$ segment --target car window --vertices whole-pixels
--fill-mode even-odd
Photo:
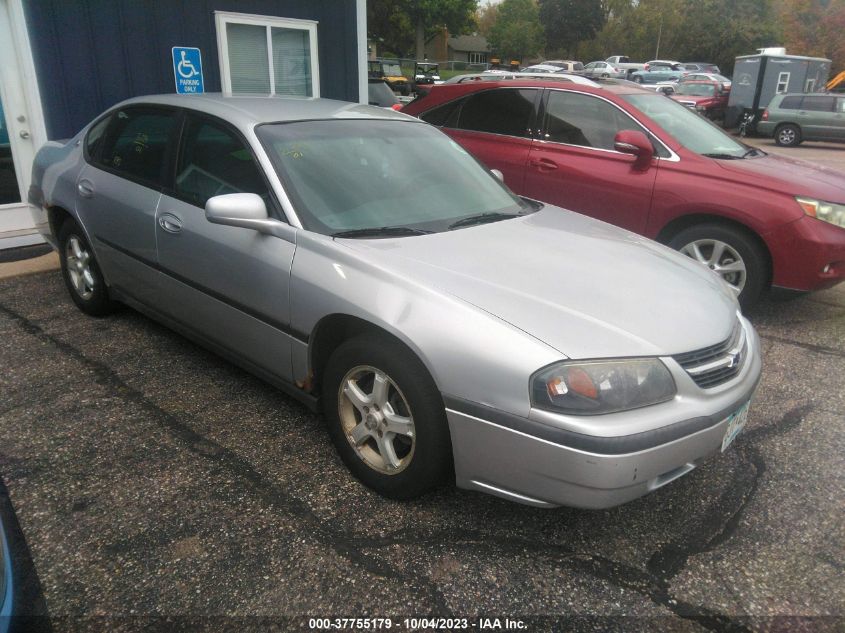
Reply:
[[[783,98],[779,107],[781,109],[794,109],[796,110],[801,108],[802,97],[798,96],[792,96]]]
[[[549,91],[545,114],[545,138],[550,141],[601,149],[613,150],[616,133],[621,130],[642,130],[639,125],[616,107],[605,101],[585,94],[563,91]]]
[[[180,155],[175,184],[176,195],[202,208],[209,198],[218,195],[234,193],[254,193],[260,195],[269,203],[269,194],[264,180],[251,152],[237,136],[223,126],[201,118],[190,117],[186,128],[184,144]]]
[[[160,185],[166,152],[175,124],[175,114],[167,110],[139,108],[126,108],[118,111],[114,116],[103,144],[99,164],[127,177],[139,179],[148,183]]]
[[[579,62],[577,62],[573,64],[573,69],[576,70],[583,70],[584,68],[583,64]]]
[[[837,104],[836,111],[840,113],[845,113],[845,98],[840,98],[837,100]]]
[[[382,81],[370,81],[368,84],[368,104],[383,107],[389,107],[399,102],[386,82]]]
[[[460,107],[466,99],[464,98],[447,103],[422,114],[419,118],[424,121],[435,126],[453,128],[457,126],[457,118],[460,111]]]
[[[804,97],[802,109],[810,111],[832,112],[834,108],[834,97]]]
[[[460,129],[523,137],[528,136],[537,89],[495,89],[472,94],[466,101],[461,109],[458,124]]]
[[[85,143],[86,157],[90,160],[94,160],[97,155],[98,150],[101,145],[107,129],[113,118],[109,116],[104,118],[91,127],[87,134]]]

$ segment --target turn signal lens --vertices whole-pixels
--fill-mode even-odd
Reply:
[[[581,367],[573,367],[568,370],[567,375],[567,381],[572,391],[576,393],[592,399],[596,399],[598,395],[598,390],[588,374]]]

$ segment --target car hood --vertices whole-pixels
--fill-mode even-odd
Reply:
[[[589,358],[666,355],[695,350],[727,339],[736,320],[737,306],[725,284],[712,273],[686,257],[638,235],[563,209],[547,206],[539,212],[519,218],[435,234],[401,238],[339,241],[375,265],[459,298],[515,326],[571,358]]]
[[[791,158],[769,154],[763,157],[738,160],[716,160],[717,164],[723,169],[733,174],[739,181],[792,195],[800,195],[836,203],[845,203],[845,173],[826,167]]]
[[[719,100],[715,97],[709,96],[703,96],[683,95],[676,93],[669,96],[674,100],[681,102],[692,102],[698,104],[704,102],[716,101]]]

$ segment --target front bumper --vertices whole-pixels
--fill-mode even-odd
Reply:
[[[675,377],[679,393],[673,401],[627,413],[638,432],[612,435],[587,435],[553,424],[554,420],[546,413],[544,421],[518,417],[451,397],[445,398],[454,454],[456,482],[459,487],[481,491],[521,503],[542,507],[567,506],[596,509],[612,507],[635,499],[661,487],[689,472],[719,450],[728,425],[728,417],[751,399],[761,374],[759,339],[750,324],[746,324],[750,352],[740,373],[729,382],[706,392],[695,385],[684,372],[669,359],[664,359]],[[673,410],[677,413],[670,423],[643,428],[642,420],[651,417],[665,421]],[[697,411],[693,417],[678,412]]]
[[[772,285],[783,289],[806,291],[825,289],[837,284],[845,279],[845,229],[809,216],[805,216],[797,220],[781,226],[763,236],[772,256],[773,264]]]

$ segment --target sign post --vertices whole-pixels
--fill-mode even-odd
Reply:
[[[184,47],[172,47],[172,53],[176,90],[177,94],[196,94],[204,92],[204,86],[201,57],[201,53],[199,48]]]

